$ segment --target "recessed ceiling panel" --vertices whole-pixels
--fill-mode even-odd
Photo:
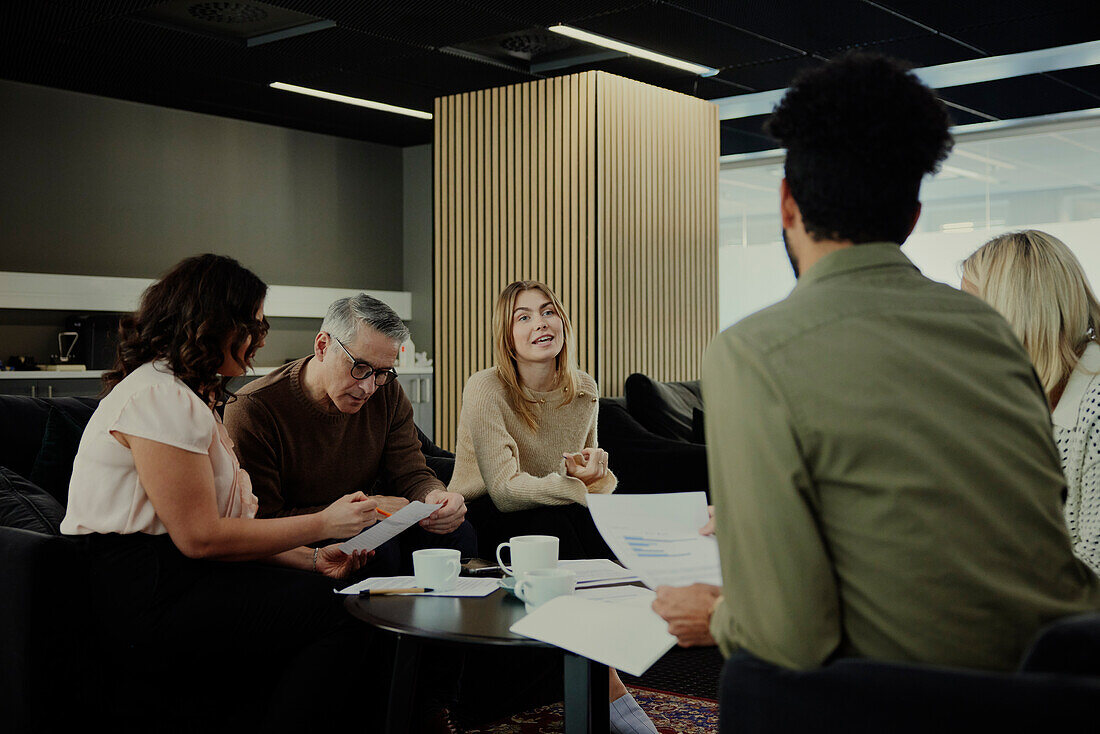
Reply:
[[[816,54],[823,54],[883,39],[904,37],[920,31],[914,24],[874,5],[856,0],[832,0],[828,2],[805,2],[796,4],[763,0],[725,2],[718,0],[678,0],[672,5],[690,11],[705,22],[709,19],[767,38],[787,46],[788,50]]]
[[[254,46],[332,27],[336,24],[333,20],[254,0],[169,0],[138,11],[131,16],[138,20],[188,32],[234,42],[247,46]]]
[[[979,58],[977,53],[968,48],[942,36],[931,33],[919,33],[896,39],[886,39],[861,46],[856,50],[875,52],[901,59],[916,67],[930,66]]]
[[[1057,113],[1096,106],[1096,100],[1074,88],[1042,75],[1026,76],[940,90],[940,97],[987,113],[998,119],[1010,119]]]
[[[816,58],[807,56],[797,56],[741,66],[725,70],[719,76],[730,81],[752,88],[752,91],[767,91],[786,88],[798,73],[804,69],[820,66],[824,62]],[[731,92],[728,96],[732,96],[738,92]]]
[[[1035,31],[1049,24],[1051,17],[1068,12],[1080,13],[1095,5],[1094,0],[976,0],[969,2],[958,2],[954,0],[875,0],[876,4],[929,27],[954,36],[962,31],[995,23],[1005,25],[1016,23],[1030,24]],[[1064,32],[1074,32],[1067,28]]]

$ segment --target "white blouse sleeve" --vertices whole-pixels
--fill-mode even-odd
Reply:
[[[109,425],[108,430],[154,441],[199,454],[207,455],[215,434],[215,419],[212,411],[196,396],[185,388],[177,385],[154,385],[136,392],[128,398],[116,419]]]

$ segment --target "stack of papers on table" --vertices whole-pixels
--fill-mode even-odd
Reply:
[[[679,493],[638,495],[592,494],[587,499],[593,521],[608,545],[622,564],[639,575],[644,583],[652,589],[661,585],[684,586],[698,582],[722,586],[721,571],[716,539],[712,536],[701,536],[699,531],[709,520],[705,494],[701,492],[683,492]]]
[[[463,577],[459,577],[454,588],[444,591],[423,592],[415,595],[420,596],[473,597],[482,597],[487,596],[500,587],[497,579],[486,579]],[[338,593],[343,594],[354,595],[364,590],[375,591],[389,589],[411,588],[417,586],[413,576],[395,576],[391,577],[372,577],[342,589]]]
[[[608,559],[586,559],[584,560],[564,560],[558,561],[558,568],[573,570],[577,574],[576,589],[611,584],[622,584],[641,580],[635,573]]]
[[[572,595],[553,598],[510,627],[512,632],[553,645],[635,676],[640,676],[676,643],[676,638],[668,633],[666,622],[646,606],[635,604],[613,604]]]

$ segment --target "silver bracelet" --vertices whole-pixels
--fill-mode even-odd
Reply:
[[[319,548],[314,548],[313,550],[312,571],[315,572],[317,571],[317,560]]]

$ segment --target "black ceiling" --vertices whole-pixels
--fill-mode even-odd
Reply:
[[[431,122],[288,94],[268,87],[275,80],[431,111],[434,97],[596,68],[708,99],[786,87],[794,73],[853,47],[882,51],[924,66],[1096,40],[1100,35],[1095,0],[746,0],[648,0],[568,0],[536,2],[493,0],[405,0],[398,2],[315,0],[264,0],[269,10],[286,9],[335,22],[334,27],[255,46],[148,22],[169,3],[129,0],[8,0],[0,6],[0,78],[244,119],[400,146],[430,142]],[[957,124],[1100,107],[1100,67],[1094,66],[942,90]],[[532,63],[582,51],[546,49],[546,26],[562,23],[721,69],[709,79],[632,58],[615,58],[535,73],[524,58],[487,59],[464,52],[462,46],[483,54],[485,38],[530,51]],[[775,147],[760,131],[761,117],[722,122],[722,154]],[[190,1],[211,14],[239,12],[259,3]]]

